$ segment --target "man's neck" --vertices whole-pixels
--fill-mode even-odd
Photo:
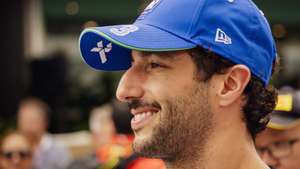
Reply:
[[[237,131],[233,131],[229,129],[223,129],[221,132],[215,133],[211,136],[207,142],[204,150],[200,150],[196,148],[198,146],[187,145],[185,150],[173,161],[165,161],[166,163],[167,169],[268,169],[268,167],[261,161],[256,152],[252,139],[247,135],[242,135],[248,132]],[[244,130],[248,130],[245,127]]]

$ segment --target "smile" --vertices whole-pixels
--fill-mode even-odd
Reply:
[[[136,131],[137,130],[141,129],[151,122],[154,117],[159,111],[158,109],[150,107],[143,107],[145,108],[132,109],[131,112],[134,116],[131,121],[131,125],[132,129]]]

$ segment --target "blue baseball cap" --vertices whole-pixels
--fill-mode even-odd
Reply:
[[[213,52],[236,64],[242,64],[247,66],[255,76],[262,80],[266,86],[269,82],[273,63],[276,56],[276,46],[268,23],[262,11],[250,0],[153,0],[140,15],[133,24],[86,28],[80,35],[79,44],[81,55],[86,63],[93,68],[100,70],[112,71],[117,70],[127,70],[131,65],[131,50],[146,51],[176,51],[194,48],[200,46]]]

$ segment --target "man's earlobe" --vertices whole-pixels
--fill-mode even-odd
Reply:
[[[220,99],[220,106],[224,106],[228,105],[232,103],[241,96],[251,77],[251,73],[248,67],[244,65],[235,65],[230,68],[227,71],[224,75],[222,83],[219,93]]]

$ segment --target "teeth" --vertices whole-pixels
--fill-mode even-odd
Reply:
[[[137,114],[136,116],[135,114],[135,119],[136,121],[140,121],[142,116],[142,114]]]
[[[147,114],[143,113],[142,112],[141,117],[142,120],[145,119],[146,115]]]
[[[153,113],[151,112],[146,112],[144,113],[140,113],[135,115],[134,117],[134,121],[141,121],[153,115]]]
[[[146,115],[146,117],[148,117],[152,115],[152,113],[151,112],[147,112]]]

